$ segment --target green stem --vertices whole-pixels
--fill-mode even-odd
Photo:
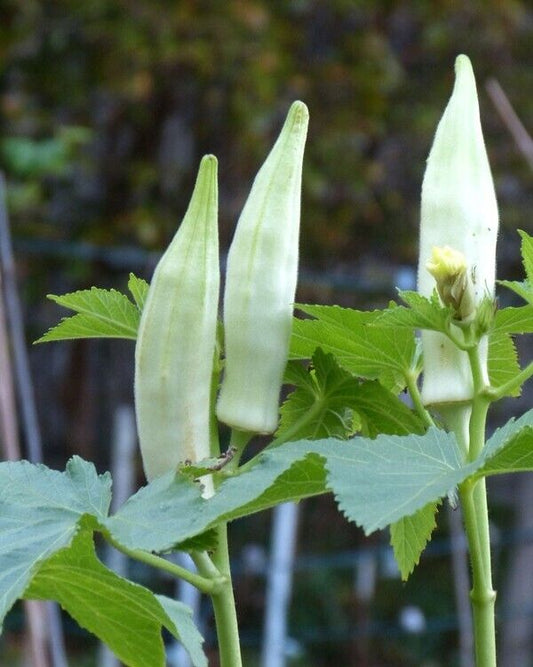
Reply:
[[[478,347],[468,351],[469,359],[472,373],[474,390],[474,398],[472,404],[472,415],[470,421],[470,432],[469,461],[475,461],[481,453],[485,443],[485,434],[487,414],[490,402],[487,396],[487,388],[484,381],[482,367]]]
[[[533,375],[533,362],[532,362],[512,379],[496,388],[486,388],[485,393],[486,397],[491,401],[495,401],[513,393],[517,389],[527,380]]]
[[[253,436],[253,433],[236,429],[232,429],[231,432],[230,443],[230,447],[233,451],[233,455],[230,462],[225,467],[227,471],[233,471],[238,468],[238,465],[245,448]]]
[[[190,556],[194,563],[200,575],[208,579],[215,579],[222,576],[221,574],[214,564],[206,550],[201,552],[191,552]]]
[[[409,394],[416,412],[428,427],[434,426],[434,422],[430,414],[423,404],[420,392],[416,380],[416,376],[412,371],[405,373],[404,377]]]
[[[285,443],[293,440],[306,425],[313,422],[323,409],[323,403],[320,401],[316,401],[306,413],[301,417],[279,436],[270,442],[268,446],[261,453],[279,446]],[[237,469],[237,474],[241,474],[248,471],[251,468],[257,463],[257,456],[255,456]]]
[[[216,551],[212,557],[213,563],[224,577],[225,583],[215,592],[210,593],[214,611],[219,650],[220,667],[242,667],[242,661],[240,649],[239,634],[235,602],[231,576],[227,536],[227,524],[223,523],[217,527],[218,535],[218,543]]]
[[[313,422],[323,409],[324,405],[322,400],[316,400],[314,404],[298,419],[293,423],[279,436],[270,442],[267,449],[269,449],[276,447],[292,440],[308,424]]]
[[[490,543],[487,502],[485,480],[483,479],[472,485],[467,481],[460,488],[460,494],[466,533],[468,542],[472,572],[472,587],[470,595],[473,611],[476,663],[477,667],[496,667],[495,614],[494,616],[496,594],[492,586]]]
[[[496,667],[495,610],[496,593],[493,588],[492,581],[490,540],[486,484],[484,478],[477,481],[467,480],[460,486],[460,491],[472,570],[472,589],[470,594],[473,608],[476,661],[477,667]],[[472,404],[472,414],[470,419],[468,460],[473,461],[479,457],[485,444],[485,435],[487,411],[490,404],[487,394],[478,347],[468,351],[474,386],[474,398]]]
[[[476,344],[471,340],[471,332],[468,327],[462,329],[457,322],[456,326],[458,330],[462,332],[462,339],[457,336],[454,331],[453,327],[453,323],[450,321],[447,328],[446,335],[457,348],[463,351],[467,352],[471,350],[476,348]]]
[[[218,540],[216,549],[212,556],[205,552],[198,552],[191,555],[199,572],[207,577],[213,577],[215,573],[220,573],[222,584],[209,592],[211,598],[215,619],[219,650],[219,661],[220,667],[242,667],[239,632],[231,572],[229,554],[227,532],[227,523],[223,522],[216,528]],[[210,449],[212,456],[218,456],[220,452],[218,433],[218,424],[213,409],[210,427]],[[243,450],[252,434],[232,433],[232,441],[229,446],[237,447],[235,466],[237,465]],[[214,407],[218,389],[220,368],[217,355],[212,381],[211,401]],[[214,475],[215,488],[222,481]],[[228,465],[232,467],[233,459]]]
[[[218,576],[205,577],[199,574],[194,573],[183,567],[154,554],[138,549],[130,549],[121,544],[113,539],[109,534],[105,534],[106,540],[119,551],[132,558],[153,567],[164,571],[175,577],[183,579],[197,588],[202,592],[208,594],[212,594],[226,584],[226,577],[217,572]]]

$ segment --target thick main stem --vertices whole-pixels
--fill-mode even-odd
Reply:
[[[460,491],[466,533],[468,541],[472,573],[472,588],[470,594],[473,612],[476,662],[477,667],[496,667],[495,617],[494,613],[496,594],[492,587],[491,559],[487,501],[485,481],[483,478],[472,485],[467,482],[462,487]]]
[[[476,660],[477,667],[496,667],[495,610],[496,593],[492,585],[490,538],[486,484],[484,478],[473,482],[466,480],[460,488],[461,498],[472,569],[472,589],[470,594],[473,612]],[[486,419],[489,403],[486,395],[478,348],[468,351],[474,384],[474,396],[470,421],[468,460],[473,461],[479,457],[485,444]]]
[[[218,541],[216,550],[211,557],[204,553],[197,555],[196,564],[200,572],[208,574],[212,565],[223,576],[224,582],[220,587],[210,593],[215,619],[219,651],[220,667],[242,667],[239,632],[231,572],[228,543],[227,523],[223,522],[216,528]],[[212,456],[220,456],[220,447],[218,437],[218,426],[214,412],[212,410],[210,428],[210,450]],[[219,381],[219,374],[220,370],[217,356],[212,380],[211,395],[212,405],[215,404]],[[243,434],[233,434],[237,439],[237,462],[249,437]]]
[[[238,625],[234,595],[231,576],[227,535],[227,524],[223,523],[217,528],[218,534],[218,543],[216,551],[213,555],[213,562],[221,574],[225,575],[225,584],[216,592],[211,594],[217,633],[220,663],[221,667],[242,667]]]

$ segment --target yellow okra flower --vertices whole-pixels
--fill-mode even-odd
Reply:
[[[495,192],[481,127],[475,79],[470,61],[466,55],[459,55],[455,64],[456,80],[452,95],[438,126],[428,161],[422,188],[418,291],[425,296],[430,296],[439,283],[431,269],[433,248],[448,248],[464,256],[465,269],[455,282],[448,283],[449,296],[469,290],[468,301],[463,303],[464,313],[458,312],[459,319],[465,319],[463,315],[471,316],[486,296],[493,297],[495,281],[495,257],[498,226],[498,212]],[[424,375],[422,397],[425,404],[437,404],[469,401],[472,397],[472,378],[466,353],[458,350],[448,338],[438,332],[424,331],[422,337],[424,360]],[[480,343],[483,374],[488,383],[486,337]]]
[[[138,430],[145,474],[149,481],[166,472],[176,469],[179,463],[187,460],[194,462],[210,456],[209,424],[210,416],[210,394],[215,346],[219,285],[217,160],[209,154],[202,159],[194,191],[187,211],[179,229],[156,267],[141,317],[135,353],[135,399]]]
[[[308,108],[301,102],[295,102],[291,107],[280,135],[273,148],[257,175],[239,220],[229,252],[224,302],[225,369],[217,410],[218,419],[237,429],[257,433],[272,433],[278,424],[278,403],[283,374],[287,360],[297,276],[302,163],[308,123]]]
[[[476,311],[476,306],[473,282],[464,255],[460,252],[446,246],[442,248],[433,246],[431,259],[426,264],[426,268],[436,281],[436,287],[443,304],[452,307],[454,318],[465,322],[472,319]]]

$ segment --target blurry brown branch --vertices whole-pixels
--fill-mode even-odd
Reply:
[[[485,87],[489,96],[502,120],[512,136],[519,150],[527,162],[530,168],[533,170],[533,140],[516,113],[499,83],[496,79],[492,78],[486,81]]]

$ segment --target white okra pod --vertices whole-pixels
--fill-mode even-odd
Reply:
[[[239,220],[229,252],[224,300],[225,363],[224,377],[217,407],[217,418],[236,429],[257,433],[272,433],[278,422],[280,388],[287,359],[297,278],[302,164],[308,121],[308,109],[301,101],[293,102],[278,139],[257,175]]]
[[[455,252],[462,253],[469,274],[472,308],[477,308],[485,296],[493,296],[495,281],[495,258],[498,227],[498,210],[492,177],[482,133],[475,79],[470,61],[466,55],[459,55],[455,64],[456,79],[452,95],[438,126],[428,161],[422,188],[420,246],[418,273],[418,291],[425,296],[430,296],[436,286],[435,276],[443,268],[438,266]],[[422,334],[424,362],[424,378],[421,397],[426,405],[469,401],[473,397],[472,377],[466,353],[458,350],[449,339],[440,333],[425,330]],[[484,378],[488,383],[487,364],[487,337],[479,342]],[[433,273],[428,272],[428,262]]]
[[[149,481],[168,471],[176,469],[179,463],[188,460],[194,462],[210,456],[209,426],[210,414],[210,394],[215,346],[220,274],[219,269],[217,214],[218,206],[217,159],[209,154],[202,159],[194,191],[186,214],[176,234],[156,267],[141,318],[135,352],[135,399],[138,430],[145,474]]]

